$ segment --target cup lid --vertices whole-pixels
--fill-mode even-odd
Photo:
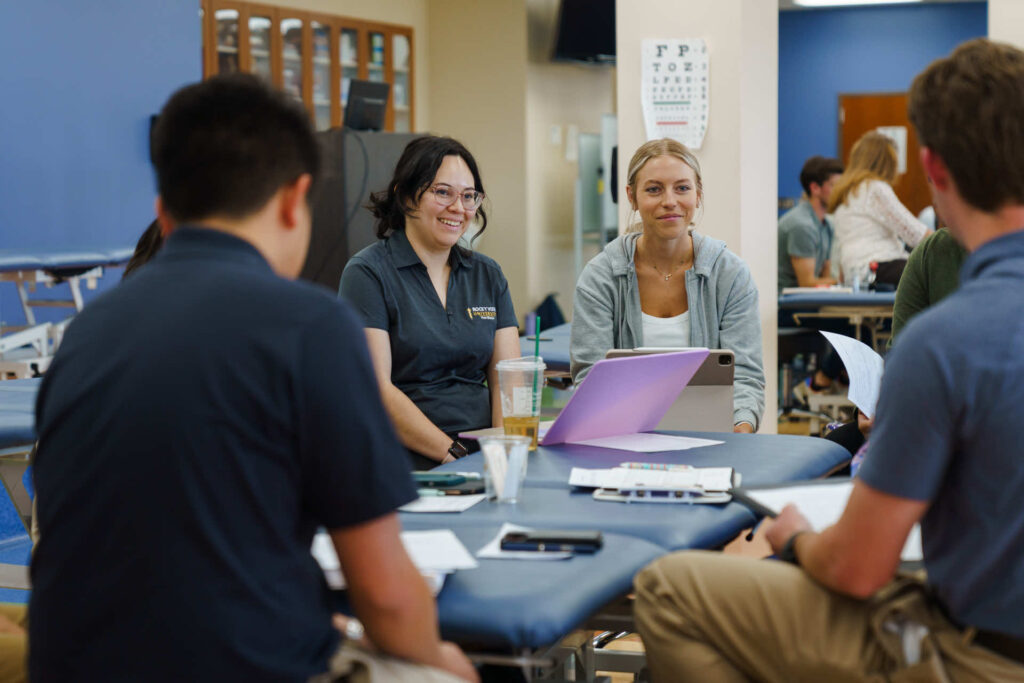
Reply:
[[[498,362],[496,366],[499,370],[505,369],[510,370],[534,370],[538,368],[542,369],[546,368],[543,357],[537,356],[526,356],[521,358],[506,359]]]

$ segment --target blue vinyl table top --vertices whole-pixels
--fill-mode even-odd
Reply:
[[[35,424],[35,401],[41,379],[23,379],[0,381],[0,449],[31,444],[36,439]]]
[[[571,327],[570,322],[544,330],[540,334],[541,340],[539,346],[540,354],[543,358],[548,370],[554,370],[568,372],[570,367],[570,359],[569,346]],[[533,356],[535,341],[526,335],[519,338],[522,356]]]
[[[0,249],[0,271],[38,270],[55,271],[89,267],[119,265],[129,262],[134,250],[131,246],[114,248],[70,250],[66,249]]]
[[[787,294],[779,296],[778,305],[778,310],[801,310],[818,309],[826,306],[849,307],[882,306],[893,307],[895,299],[895,292],[876,292],[872,291],[855,293],[843,292],[831,292],[826,289],[820,292]]]
[[[603,548],[593,555],[577,555],[567,560],[534,561],[478,559],[479,567],[471,570],[460,570],[449,576],[437,599],[442,637],[460,643],[463,647],[496,651],[543,647],[554,643],[580,625],[603,606],[631,590],[633,576],[650,562],[665,553],[662,549],[641,539],[605,532]],[[454,526],[455,533],[473,555],[499,532],[501,521]],[[403,515],[404,524],[413,515]]]

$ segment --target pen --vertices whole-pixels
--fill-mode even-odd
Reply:
[[[452,474],[457,476],[461,476],[468,480],[478,480],[483,478],[483,475],[481,473],[473,472],[452,472],[446,474]]]
[[[684,471],[693,469],[691,465],[677,464],[664,464],[652,463],[630,462],[622,462],[619,467],[630,469],[654,470],[665,471]]]
[[[429,497],[444,496],[445,492],[441,490],[437,489],[423,488],[418,489],[418,493],[420,497]]]

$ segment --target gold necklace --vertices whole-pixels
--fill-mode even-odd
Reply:
[[[680,261],[678,265],[667,274],[663,272],[658,268],[653,259],[647,258],[648,262],[651,267],[653,267],[658,274],[663,277],[667,283],[679,268],[679,266],[684,266],[688,263],[686,259]],[[690,265],[692,265],[692,256],[690,260]],[[684,272],[687,268],[683,268]]]
[[[649,264],[654,268],[659,275],[663,277],[666,282],[676,273],[680,266],[685,266],[687,262],[686,260],[680,261],[678,266],[672,270],[667,274],[661,271],[654,262],[653,260],[649,260]],[[683,268],[684,272],[687,268]]]

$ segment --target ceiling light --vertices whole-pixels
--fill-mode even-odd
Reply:
[[[833,7],[846,6],[869,5],[896,4],[902,4],[918,2],[922,0],[793,0],[795,5],[810,7]]]

